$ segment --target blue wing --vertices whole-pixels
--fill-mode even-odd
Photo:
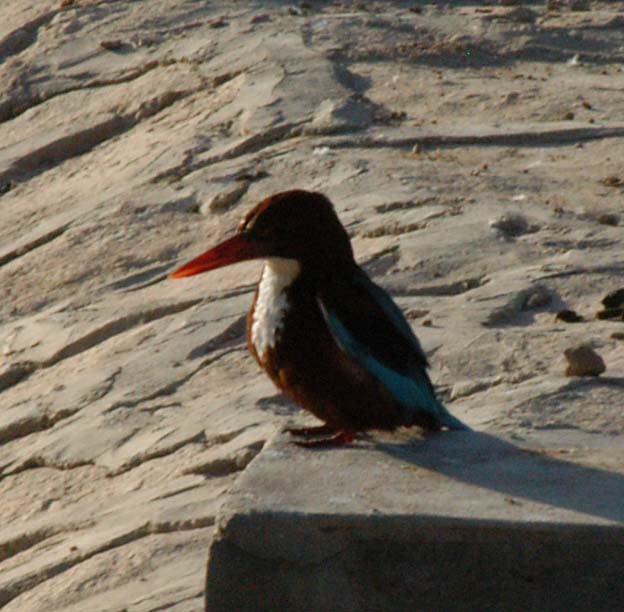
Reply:
[[[333,337],[342,350],[378,379],[392,394],[403,409],[406,424],[412,424],[418,414],[426,414],[441,426],[451,429],[470,429],[452,415],[436,397],[433,386],[426,371],[428,365],[426,357],[419,342],[399,308],[385,291],[371,281],[361,269],[357,268],[349,282],[342,282],[321,291],[317,297],[318,304]]]

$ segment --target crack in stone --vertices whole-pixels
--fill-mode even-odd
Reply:
[[[63,529],[49,526],[40,528],[30,532],[22,533],[8,540],[3,541],[0,546],[0,562],[4,561],[19,553],[25,551],[48,538],[63,531]]]
[[[29,458],[16,468],[0,475],[0,480],[5,478],[31,469],[46,468],[61,471],[67,471],[89,465],[94,465],[94,460],[79,460],[71,462],[59,463],[41,456],[35,456]],[[55,420],[56,423],[61,420],[61,418]],[[68,414],[62,417],[67,419]],[[77,411],[74,411],[70,414],[73,414]]]
[[[482,286],[488,282],[485,276],[471,277],[463,279],[450,283],[409,288],[393,289],[392,294],[399,297],[412,296],[456,296]]]
[[[192,90],[170,90],[163,93],[150,100],[143,102],[137,110],[123,115],[108,113],[110,116],[96,123],[61,136],[15,159],[0,176],[0,180],[5,183],[22,177],[26,174],[30,177],[36,176],[60,164],[66,160],[86,153],[108,140],[128,131],[142,121],[160,112],[180,100],[200,90],[196,88]]]
[[[188,309],[200,303],[203,298],[197,298],[134,313],[111,321],[96,329],[61,349],[49,359],[41,364],[41,367],[49,367],[65,359],[72,357],[89,349],[109,339],[114,336],[127,331],[139,325],[145,324]]]
[[[187,158],[180,164],[158,174],[152,179],[153,183],[164,181],[175,182],[196,171],[217,163],[250,154],[259,152],[269,146],[277,143],[296,138],[302,135],[305,121],[301,121],[271,127],[261,132],[254,134],[232,146],[224,152],[192,163]],[[193,150],[191,157],[202,153],[207,149]]]
[[[437,148],[471,146],[513,146],[517,147],[564,146],[574,143],[593,140],[624,137],[624,126],[611,127],[552,129],[500,133],[443,135],[434,134],[403,137],[395,137],[371,134],[352,138],[334,138],[323,141],[317,146],[337,149],[348,148],[407,148],[418,146],[425,148]]]
[[[33,433],[51,428],[58,422],[71,416],[80,410],[80,407],[73,409],[67,409],[59,411],[51,415],[45,413],[34,417],[28,417],[12,423],[5,427],[0,429],[0,444],[20,438],[24,437]],[[42,464],[36,464],[29,467],[41,467]]]
[[[534,278],[533,281],[545,280],[553,278],[560,278],[577,275],[585,274],[624,273],[624,263],[617,262],[611,265],[590,267],[584,268],[586,267],[577,268],[555,272]]]
[[[194,369],[186,375],[167,384],[154,392],[142,397],[135,399],[116,402],[102,412],[109,413],[122,408],[133,408],[142,403],[164,396],[168,396],[173,394],[183,385],[191,379],[196,373],[230,353],[241,349],[243,347],[238,346],[226,349],[218,354],[203,361]]]
[[[127,472],[151,460],[163,457],[174,453],[181,448],[189,444],[200,443],[206,440],[204,430],[164,447],[139,455],[133,457],[117,469],[107,474],[111,477]]]
[[[44,93],[39,91],[33,94],[20,96],[21,92],[10,92],[14,94],[0,104],[0,123],[8,121],[39,105],[59,96],[78,91],[117,85],[133,81],[158,68],[163,68],[177,64],[186,64],[199,65],[201,61],[188,58],[171,58],[169,59],[153,60],[141,65],[127,70],[116,76],[105,78],[95,78],[79,84],[71,85]],[[203,88],[198,88],[189,92],[189,95],[203,90]],[[0,49],[0,59],[2,54]]]
[[[10,57],[19,54],[30,46],[37,40],[38,32],[41,27],[49,24],[63,9],[57,9],[45,13],[23,24],[14,30],[8,33],[0,42],[0,60],[5,61]]]
[[[40,362],[27,361],[14,365],[0,375],[0,393],[28,378],[31,374],[39,369],[49,368],[63,360],[73,357],[139,325],[145,324],[188,309],[202,302],[203,298],[196,298],[191,300],[157,307],[149,310],[141,311],[108,322],[62,348],[47,360]],[[156,397],[162,393],[158,392],[149,398]]]
[[[32,240],[10,251],[0,255],[0,267],[34,250],[35,249],[48,243],[60,236],[71,226],[67,223],[46,232]]]
[[[49,429],[60,421],[72,416],[82,409],[84,405],[84,400],[77,408],[61,410],[51,415],[45,413],[36,417],[24,419],[20,421],[11,423],[5,427],[0,428],[0,444],[20,438],[24,437],[33,433]],[[116,379],[121,372],[121,368],[117,368],[108,378],[104,380],[105,387],[96,390],[97,395],[92,394],[88,401],[92,401],[100,398],[107,394],[113,387]],[[38,467],[45,466],[60,469],[70,469],[82,464],[73,464],[69,466],[60,466],[45,463],[45,460],[41,459],[44,463],[38,463],[35,459],[35,464],[22,468]],[[0,467],[0,474],[4,469]],[[17,473],[15,470],[10,473]]]
[[[186,475],[200,475],[209,478],[217,478],[227,476],[239,472],[244,471],[252,460],[256,457],[265,445],[266,440],[261,440],[242,448],[227,456],[219,458],[185,469],[182,473]]]
[[[0,374],[0,393],[4,390],[19,383],[23,379],[27,377],[37,368],[37,364],[32,361],[24,361],[11,364],[2,372]],[[1,429],[0,431],[0,441],[2,441]]]
[[[215,522],[215,514],[202,517],[177,521],[166,521],[153,523],[149,521],[129,532],[113,538],[90,551],[82,554],[76,552],[72,558],[63,560],[45,567],[10,584],[4,588],[0,588],[0,608],[23,593],[56,576],[97,555],[134,542],[147,536],[174,532],[195,530],[213,526]]]

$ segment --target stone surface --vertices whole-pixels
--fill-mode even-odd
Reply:
[[[589,436],[569,435],[565,452],[548,444],[524,447],[513,441],[484,433],[464,432],[432,435],[424,439],[361,442],[354,447],[318,452],[298,448],[283,437],[267,447],[240,479],[221,511],[208,565],[206,598],[208,610],[304,610],[386,611],[414,609],[437,610],[614,610],[624,605],[624,586],[620,578],[624,552],[624,463],[613,464],[613,456],[623,452],[622,440],[597,442]]]
[[[622,160],[624,156],[622,2],[592,2],[590,12],[548,11],[543,4],[531,4],[527,18],[500,3],[308,2],[289,7],[281,2],[207,2],[203,0],[13,0],[0,3],[0,604],[8,612],[41,611],[202,610],[206,559],[217,511],[233,485],[265,443],[289,418],[305,418],[277,393],[246,352],[243,322],[261,266],[251,262],[185,281],[167,281],[167,271],[226,236],[255,202],[291,186],[324,191],[334,202],[361,263],[409,315],[432,364],[431,376],[452,411],[477,430],[529,440],[548,434],[552,448],[566,449],[568,436],[576,432],[593,441],[620,441],[624,432],[624,343],[617,337],[622,322],[594,318],[602,297],[620,286],[624,268],[622,227],[600,223],[600,215],[622,215]],[[597,380],[562,377],[564,348],[589,342],[609,366]],[[510,213],[522,215],[531,231],[506,237],[488,225]],[[583,314],[586,321],[571,326],[554,319],[564,308]],[[599,454],[607,470],[617,457]]]

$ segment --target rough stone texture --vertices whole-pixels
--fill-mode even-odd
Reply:
[[[276,191],[295,186],[324,191],[334,202],[353,239],[356,256],[408,314],[431,358],[433,378],[453,413],[489,435],[553,436],[553,446],[566,449],[570,431],[615,443],[624,433],[622,320],[594,318],[602,297],[620,287],[624,267],[622,227],[599,223],[601,214],[622,214],[624,130],[622,2],[592,2],[592,12],[549,11],[539,3],[523,14],[510,7],[477,3],[327,2],[288,7],[281,2],[208,2],[204,0],[13,0],[0,3],[0,578],[0,606],[9,611],[202,609],[206,558],[216,514],[230,487],[272,434],[297,412],[276,393],[245,352],[243,315],[249,305],[260,264],[250,263],[187,281],[168,281],[166,272],[229,233],[252,204]],[[561,377],[564,348],[588,342],[602,355],[608,370],[597,380],[572,380]],[[530,232],[502,235],[488,224],[505,216],[526,218]],[[567,308],[586,319],[574,326],[556,321],[554,313]],[[622,453],[601,459],[617,464]]]

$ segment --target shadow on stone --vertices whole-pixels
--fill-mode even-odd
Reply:
[[[558,450],[531,451],[489,434],[472,432],[438,433],[413,442],[369,442],[320,452],[297,448],[280,435],[248,467],[221,511],[208,562],[206,597],[207,610],[301,611],[396,612],[407,610],[494,610],[517,611],[532,610],[567,611],[624,609],[624,585],[620,577],[624,556],[624,474],[552,457]]]
[[[394,444],[390,443],[380,443],[376,445],[378,449],[406,462],[424,469],[435,471],[447,477],[481,488],[488,489],[512,498],[520,498],[605,519],[624,523],[624,474],[582,465],[554,457],[549,454],[519,447],[508,441],[486,433],[476,432],[443,433],[432,434],[424,442]]]

